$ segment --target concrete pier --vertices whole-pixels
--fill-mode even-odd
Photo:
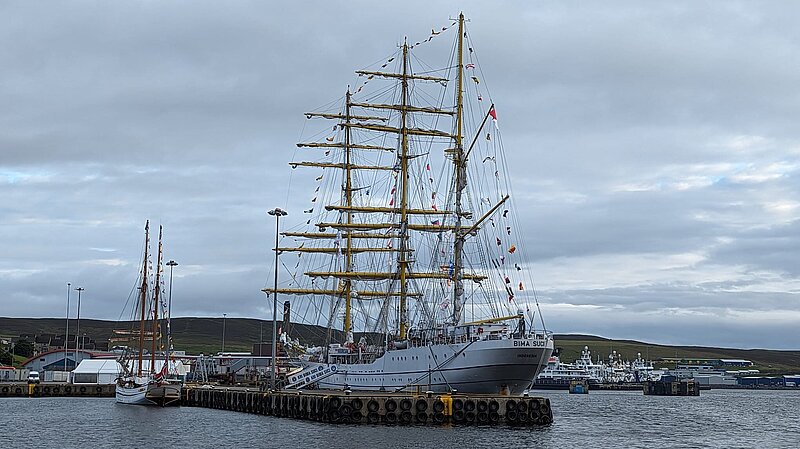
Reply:
[[[340,391],[319,390],[266,392],[253,389],[186,385],[183,390],[182,405],[187,406],[210,408],[331,423],[349,423],[415,425],[440,425],[445,424],[468,425],[499,425],[526,426],[547,425],[554,421],[549,399],[538,397],[511,397],[507,396],[411,394],[402,393],[356,392],[348,393]]]

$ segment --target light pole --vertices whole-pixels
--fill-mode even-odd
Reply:
[[[76,368],[78,363],[78,354],[79,344],[78,339],[80,339],[80,315],[81,297],[81,293],[86,289],[79,287],[74,290],[78,291],[77,314],[77,320],[76,341],[75,360]]]
[[[172,292],[173,272],[173,268],[179,264],[173,260],[171,260],[165,264],[170,267],[170,282],[169,286],[168,305],[168,318],[171,317],[171,300]]]
[[[67,372],[68,347],[68,343],[69,339],[68,340],[69,328],[69,311],[71,291],[71,283],[68,283],[67,291],[68,295],[67,296],[66,319],[66,327],[64,343],[64,357],[65,355],[64,364],[64,371]]]
[[[275,208],[267,213],[276,217],[275,251],[274,287],[273,294],[273,313],[272,334],[271,357],[271,364],[272,368],[271,373],[271,389],[275,391],[276,385],[276,381],[277,371],[276,367],[277,361],[277,314],[278,264],[279,250],[278,252],[279,238],[279,225],[280,217],[288,215],[286,212],[279,208]]]
[[[222,339],[222,349],[221,351],[224,355],[225,343],[225,334],[226,318],[227,314],[225,313],[223,313],[223,320]]]
[[[173,268],[179,264],[173,260],[171,260],[165,264],[170,267],[170,273],[169,292],[168,297],[167,320],[167,330],[168,336],[167,349],[171,354],[172,349],[171,332],[171,299],[172,295],[173,275]]]

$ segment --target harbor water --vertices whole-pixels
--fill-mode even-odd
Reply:
[[[800,424],[797,413],[800,391],[713,390],[702,392],[701,397],[677,397],[645,396],[640,392],[592,392],[587,395],[571,395],[564,391],[537,391],[535,395],[550,397],[554,412],[554,424],[539,428],[483,427],[438,427],[328,424],[193,407],[163,408],[117,405],[112,398],[7,398],[2,400],[5,419],[0,431],[3,447],[26,448],[191,447],[196,448],[242,447],[269,448],[407,447],[412,448],[533,447],[542,448],[610,448],[633,447],[684,448],[797,448],[800,444]]]

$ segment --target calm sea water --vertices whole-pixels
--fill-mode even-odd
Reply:
[[[588,395],[570,395],[565,392],[536,392],[551,398],[556,422],[548,427],[523,429],[504,427],[399,427],[356,425],[334,425],[199,408],[157,408],[116,405],[113,399],[47,398],[7,398],[0,400],[0,448],[97,448],[118,447],[151,449],[155,447],[192,448],[338,448],[342,447],[375,448],[413,447],[418,448],[530,447],[541,448],[800,448],[800,391],[770,391],[718,390],[702,392],[700,397],[663,397],[645,396],[640,392],[593,392]]]

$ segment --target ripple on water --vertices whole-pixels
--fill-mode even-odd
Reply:
[[[321,448],[372,447],[444,448],[511,447],[616,449],[631,447],[672,448],[796,448],[800,446],[800,424],[797,419],[797,407],[800,402],[800,391],[713,390],[702,392],[700,397],[669,397],[645,396],[640,392],[592,392],[588,395],[572,395],[558,391],[537,393],[551,398],[555,417],[554,425],[542,428],[402,427],[355,425],[334,425],[199,408],[158,408],[118,405],[111,399],[75,398],[5,398],[1,400],[7,419],[0,429],[0,441],[10,441],[2,447],[24,448],[31,447],[88,448],[124,447],[128,448],[183,447]]]

